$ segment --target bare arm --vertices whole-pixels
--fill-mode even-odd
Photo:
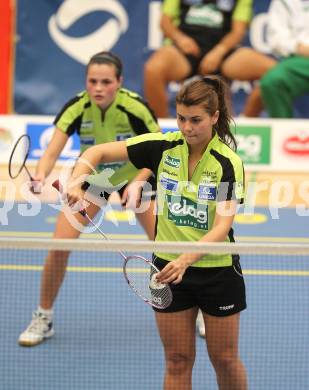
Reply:
[[[37,165],[36,170],[36,176],[40,176],[44,179],[49,175],[55,164],[66,143],[69,137],[59,129],[55,127],[55,130],[51,140],[48,146],[43,155],[40,159]]]
[[[127,207],[133,207],[131,208],[139,207],[141,200],[141,195],[143,187],[146,181],[151,177],[152,173],[152,171],[146,168],[142,168],[135,177],[126,187],[123,192],[122,196],[121,203]]]
[[[199,242],[207,243],[208,242],[223,242],[226,238],[232,225],[235,215],[237,207],[237,201],[227,201],[218,203],[214,223],[212,229],[199,240]],[[186,269],[201,258],[204,254],[196,253],[181,254],[175,261],[169,262],[159,274],[157,278],[160,282],[167,283],[172,282],[176,284],[181,281]],[[223,210],[229,210],[226,212]]]
[[[231,31],[224,36],[216,46],[220,48],[224,55],[230,50],[234,48],[241,43],[245,36],[248,28],[248,23],[241,21],[233,21],[232,23],[232,27]]]
[[[219,69],[221,63],[224,57],[229,51],[237,46],[243,39],[246,33],[247,29],[248,23],[240,21],[233,21],[232,27],[231,31],[224,36],[213,49],[208,52],[202,59],[202,66],[204,73],[212,73]]]
[[[160,26],[165,37],[170,38],[181,51],[187,54],[198,55],[200,51],[199,47],[193,39],[187,35],[182,32],[173,21],[173,20],[170,16],[163,14],[160,22]]]
[[[304,44],[300,43],[299,43],[296,48],[295,54],[298,55],[306,57],[309,57],[309,45]]]

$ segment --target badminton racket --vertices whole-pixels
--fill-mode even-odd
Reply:
[[[14,146],[10,155],[8,167],[9,175],[12,179],[16,179],[19,176],[23,169],[26,171],[31,181],[35,181],[32,176],[26,165],[31,145],[31,141],[29,136],[27,134],[23,134],[23,135],[19,137]]]
[[[158,268],[149,260],[142,256],[138,255],[126,256],[120,249],[118,252],[123,260],[123,271],[124,277],[128,285],[135,293],[139,297],[145,302],[156,308],[161,309],[167,308],[172,303],[172,293],[168,284],[158,282],[156,278],[158,272],[160,272]],[[109,240],[105,233],[101,229],[98,225],[94,223],[87,213],[85,209],[82,209],[78,211],[82,216],[86,218],[89,223],[95,227],[105,240]],[[59,193],[63,192],[61,183],[57,180],[53,182],[52,186],[57,189]]]

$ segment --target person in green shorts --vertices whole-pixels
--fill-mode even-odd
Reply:
[[[298,0],[282,1],[277,0],[271,2],[268,14],[268,32],[267,41],[274,54],[280,58],[278,64],[266,73],[260,82],[261,94],[265,108],[270,117],[279,118],[290,118],[294,117],[294,103],[296,98],[308,94],[309,90],[309,9],[308,2]]]
[[[54,122],[55,128],[52,138],[47,148],[37,165],[34,179],[35,189],[39,190],[52,170],[69,137],[75,132],[79,135],[81,152],[85,151],[91,146],[108,142],[127,139],[140,134],[160,131],[159,126],[155,117],[147,105],[138,94],[121,87],[123,81],[121,60],[111,52],[101,52],[94,55],[88,63],[86,75],[86,90],[80,93],[69,101],[58,114]],[[112,165],[99,164],[93,167],[93,172],[100,172],[89,176],[82,186],[88,197],[87,213],[93,218],[114,190],[118,190],[124,204],[138,205],[142,188],[137,184],[149,179],[145,186],[146,191],[151,193],[151,171],[147,169],[138,170],[132,164],[118,161]],[[33,318],[29,326],[19,337],[18,341],[21,346],[34,346],[54,335],[53,318],[53,305],[64,278],[70,252],[64,251],[50,251],[46,259],[41,282],[41,292],[39,308],[33,313]],[[79,214],[74,215],[74,221],[68,219],[67,213],[63,209],[58,216],[53,237],[74,239],[79,237],[83,227],[87,224],[87,220]],[[154,199],[148,199],[148,208],[140,207],[143,211],[135,214],[150,239],[154,239],[155,222]],[[98,173],[109,171],[107,176]],[[103,192],[101,188],[103,181],[105,186]],[[106,189],[106,182],[110,184]],[[136,199],[132,194],[137,195]]]
[[[224,242],[235,242],[232,226],[238,203],[242,203],[244,196],[244,171],[242,161],[236,153],[236,143],[230,128],[231,117],[228,108],[225,83],[218,77],[210,76],[189,82],[182,87],[176,99],[177,122],[180,131],[167,133],[145,134],[120,142],[94,146],[83,153],[82,158],[77,164],[72,175],[72,183],[89,172],[88,164],[96,165],[102,162],[129,160],[139,169],[144,168],[150,169],[154,173],[157,183],[157,220],[155,241]],[[245,286],[238,255],[218,255],[184,254],[154,253],[153,263],[161,270],[157,276],[158,281],[170,284],[173,294],[173,300],[170,306],[163,310],[155,309],[156,322],[165,352],[165,366],[164,389],[192,389],[192,371],[195,359],[195,323],[198,311],[202,310],[206,328],[206,340],[208,353],[216,373],[218,385],[221,390],[247,390],[246,370],[240,359],[238,347],[240,312],[246,308]],[[80,187],[73,184],[67,195],[67,202],[70,207],[83,200],[84,195]]]

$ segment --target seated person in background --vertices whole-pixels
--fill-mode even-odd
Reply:
[[[144,88],[145,96],[149,104],[154,111],[157,117],[168,117],[168,99],[166,88],[169,82],[174,81],[178,82],[194,75],[220,74],[230,80],[254,81],[259,79],[271,68],[276,64],[275,60],[252,49],[239,46],[246,34],[252,13],[252,0],[221,1],[212,1],[164,0],[160,25],[165,37],[170,41],[153,54],[145,64],[144,76],[145,82]],[[244,116],[256,116],[255,99],[249,99],[243,111]]]
[[[304,95],[309,92],[309,5],[308,1],[292,0],[285,2],[277,0],[273,0],[270,5],[269,11],[268,28],[268,42],[275,55],[281,57],[281,61],[273,68],[265,74],[261,81],[260,86],[264,105],[270,117],[285,118],[293,118],[293,103],[296,98]]]

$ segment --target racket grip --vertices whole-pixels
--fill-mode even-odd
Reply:
[[[52,183],[52,185],[61,195],[63,192],[63,187],[59,180],[58,179],[56,180]],[[82,216],[86,217],[87,213],[85,208],[82,209],[78,211]]]
[[[56,180],[52,183],[52,185],[58,192],[62,193],[63,191],[62,185],[61,184],[59,180],[58,179]]]

